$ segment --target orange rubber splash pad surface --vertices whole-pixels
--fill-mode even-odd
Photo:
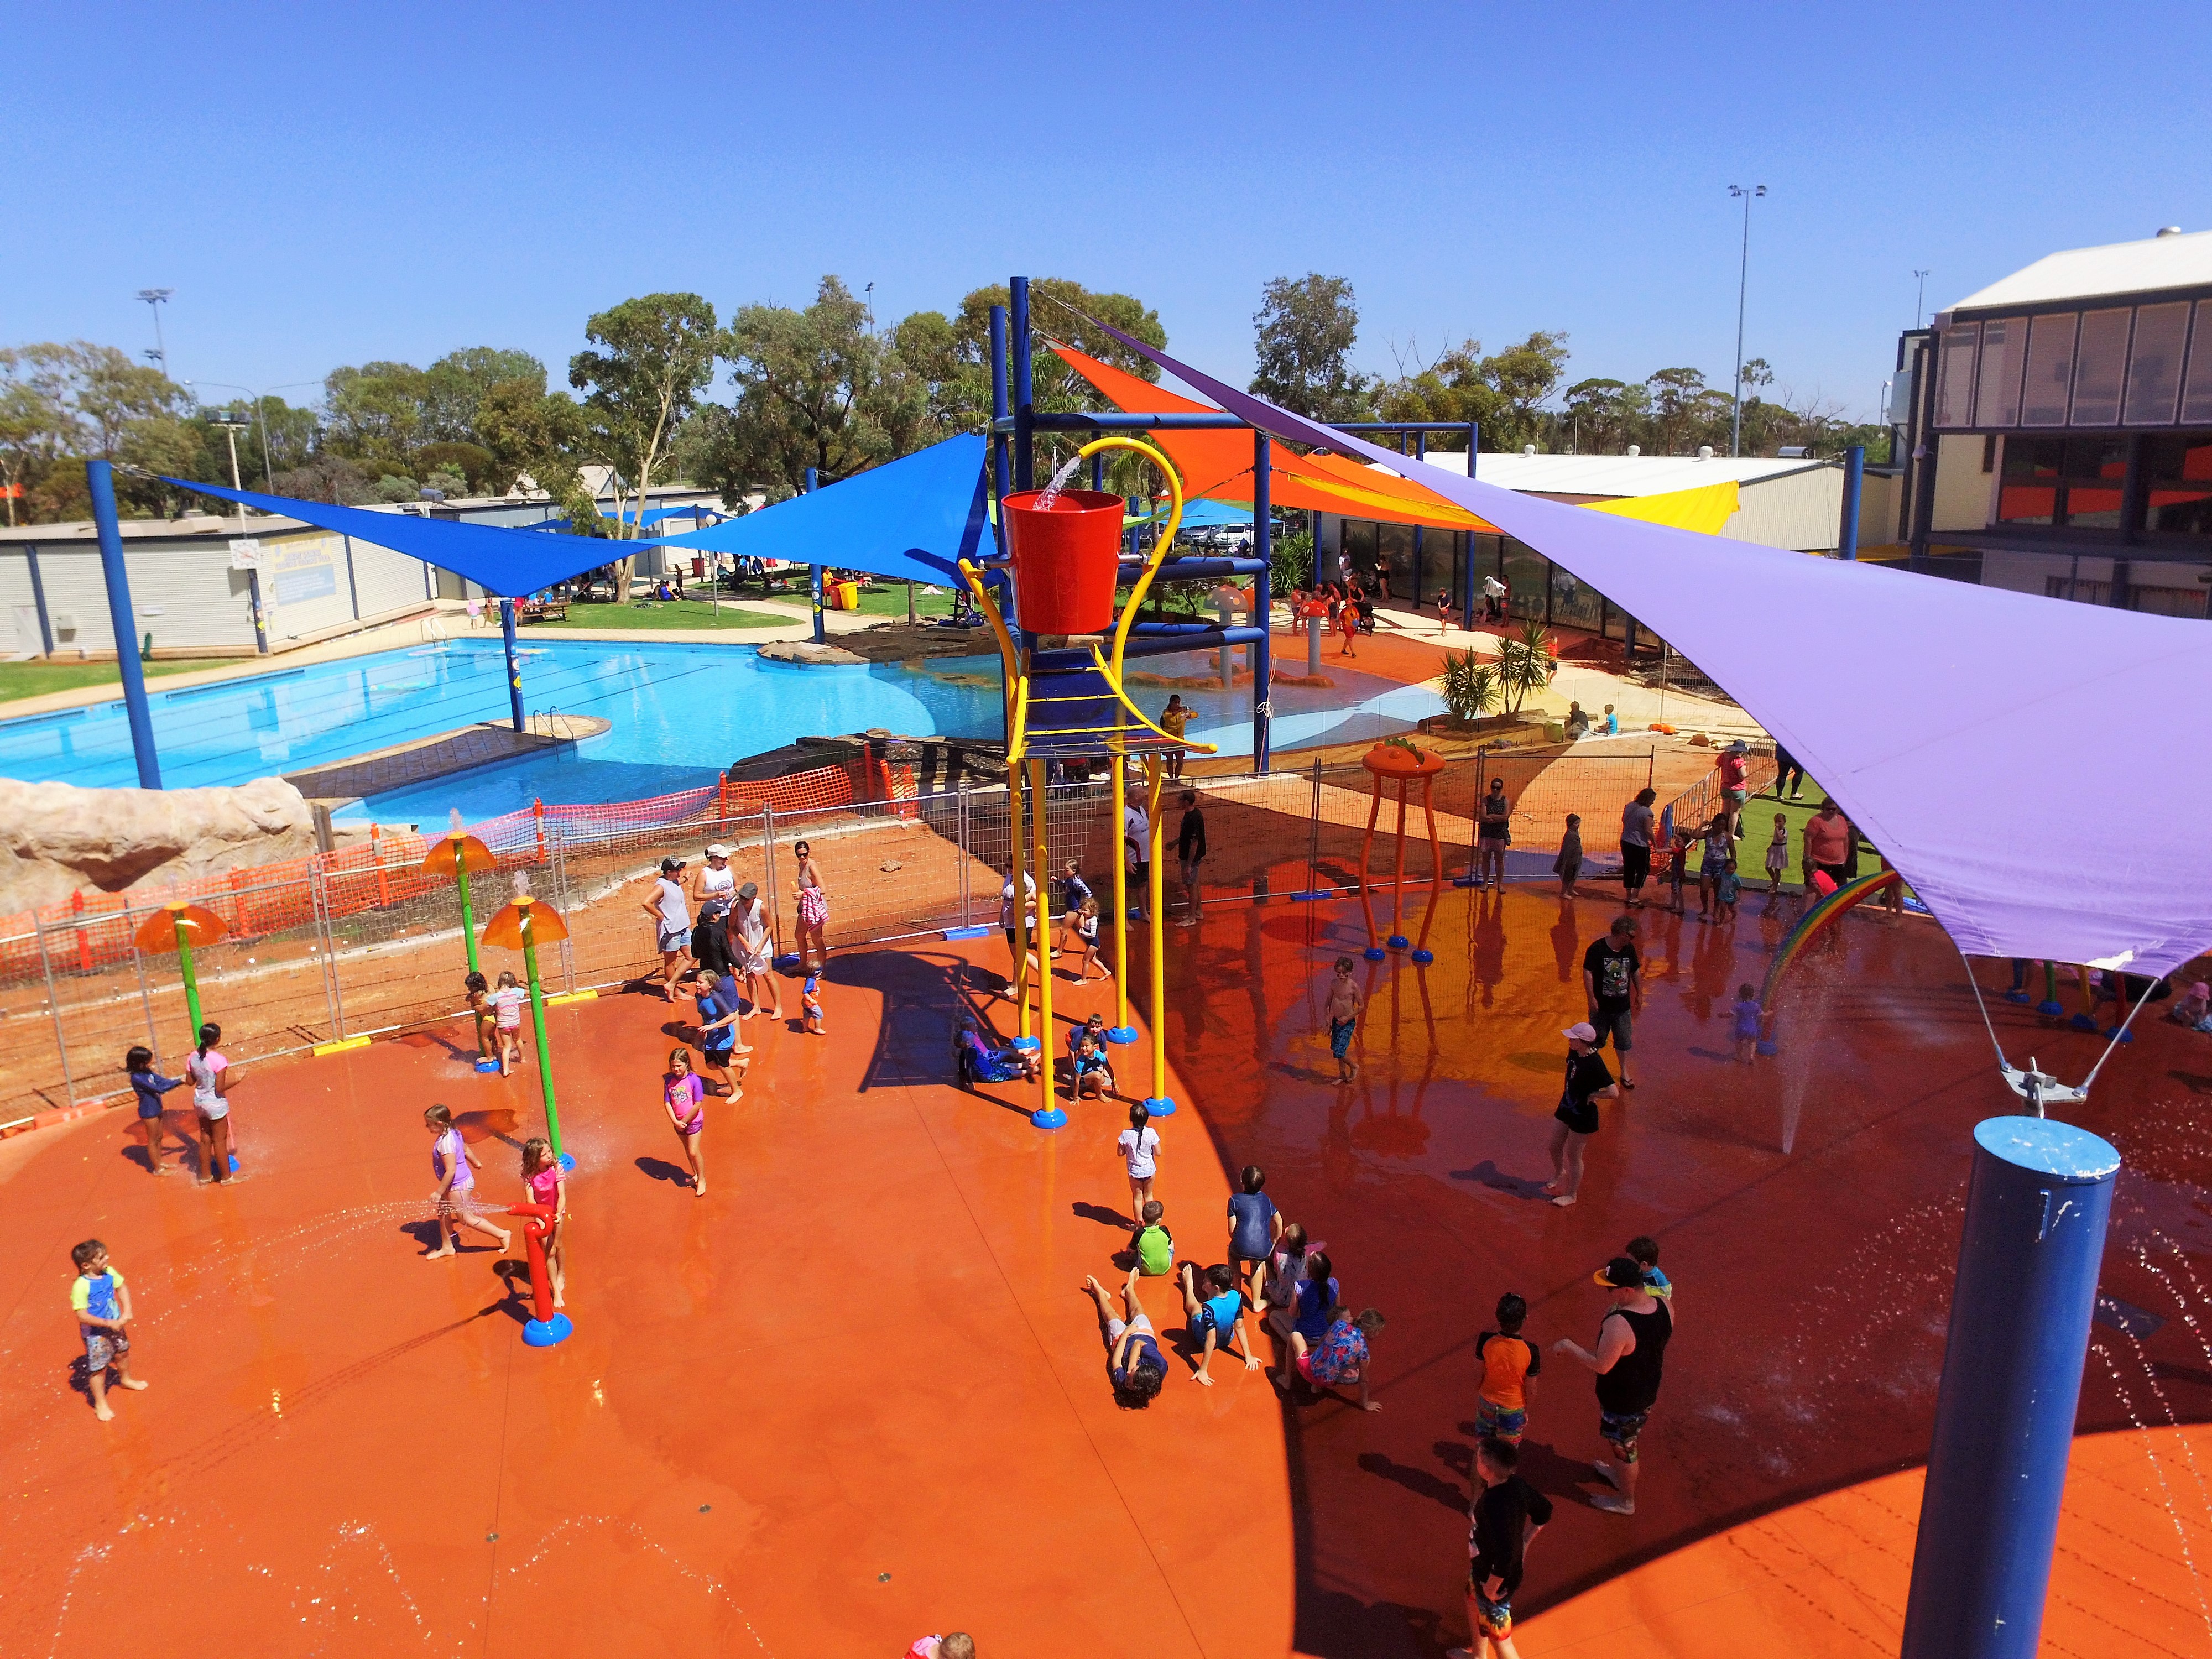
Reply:
[[[1115,1280],[1128,1193],[1112,1143],[1123,1106],[1086,1101],[1056,1135],[1026,1122],[1031,1091],[951,1088],[946,1035],[957,999],[999,984],[999,943],[840,957],[824,983],[830,1037],[751,1022],[760,1049],[744,1101],[708,1103],[707,1196],[683,1188],[657,1079],[689,1009],[632,995],[553,1011],[552,1040],[575,1177],[568,1246],[573,1340],[531,1351],[489,1247],[427,1262],[428,1103],[455,1108],[495,1199],[519,1197],[517,1147],[541,1125],[535,1073],[480,1078],[437,1036],[256,1071],[238,1090],[240,1182],[195,1189],[170,1115],[169,1180],[150,1179],[127,1114],[109,1114],[0,1146],[0,1484],[11,1523],[0,1565],[0,1651],[70,1656],[131,1645],[275,1654],[895,1654],[921,1632],[969,1628],[985,1655],[1191,1653],[1428,1656],[1460,1639],[1474,1340],[1503,1290],[1528,1297],[1532,1338],[1591,1340],[1602,1304],[1588,1275],[1634,1232],[1657,1236],[1683,1313],[1632,1521],[1588,1508],[1595,1421],[1587,1376],[1548,1361],[1522,1467],[1560,1505],[1522,1589],[1522,1651],[1893,1652],[1973,1121],[2008,1108],[1958,957],[1931,924],[1854,916],[1804,963],[1774,1060],[1734,1065],[1726,1004],[1762,970],[1782,930],[1752,912],[1728,931],[1646,914],[1650,995],[1636,1029],[1636,1092],[1608,1106],[1575,1210],[1539,1201],[1564,1024],[1582,1017],[1578,956],[1614,911],[1531,890],[1443,894],[1428,933],[1435,965],[1358,964],[1368,996],[1353,1086],[1335,1087],[1320,1005],[1332,960],[1367,940],[1358,904],[1221,906],[1168,942],[1171,1089],[1158,1188],[1183,1256],[1220,1259],[1229,1169],[1259,1162],[1282,1209],[1328,1243],[1348,1301],[1389,1315],[1375,1348],[1380,1414],[1331,1401],[1286,1413],[1264,1379],[1218,1357],[1211,1390],[1176,1371],[1149,1412],[1114,1407],[1083,1274]],[[2202,1652],[2212,1454],[2173,1427],[2212,1417],[2207,1151],[2212,1042],[2156,1024],[2108,1065],[2083,1120],[2125,1158],[2081,1417],[2079,1442],[2046,1651]],[[152,1387],[93,1420],[67,1304],[70,1244],[102,1237],[138,1301],[135,1362]],[[1997,1004],[2000,1038],[2072,1081],[2100,1044]],[[1112,1014],[1109,988],[1060,981],[1056,1012]],[[1127,1093],[1146,1088],[1143,1045],[1115,1051]],[[1182,1317],[1155,1283],[1146,1302],[1174,1346]]]

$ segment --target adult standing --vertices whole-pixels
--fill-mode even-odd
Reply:
[[[1590,1024],[1582,1022],[1562,1031],[1569,1044],[1562,1097],[1555,1110],[1552,1148],[1555,1169],[1553,1179],[1541,1188],[1556,1207],[1571,1207],[1577,1200],[1587,1143],[1601,1127],[1596,1101],[1617,1097],[1618,1089],[1601,1056],[1596,1051],[1597,1034]]]
[[[1643,995],[1640,955],[1635,943],[1637,924],[1632,917],[1616,915],[1605,939],[1595,941],[1583,954],[1583,976],[1594,1048],[1601,1048],[1611,1035],[1620,1070],[1620,1086],[1632,1091],[1636,1085],[1628,1074],[1627,1055],[1632,1045],[1632,1016],[1640,1009]]]
[[[1201,866],[1207,852],[1206,825],[1195,791],[1184,790],[1178,799],[1182,809],[1177,837],[1179,876],[1185,892],[1187,914],[1178,925],[1187,927],[1194,926],[1202,919]]]
[[[1656,799],[1656,790],[1647,787],[1624,809],[1620,840],[1626,902],[1632,907],[1641,907],[1641,892],[1650,872],[1651,849],[1656,819],[1652,806]]]
[[[1617,1257],[1594,1275],[1595,1282],[1606,1290],[1612,1305],[1601,1322],[1597,1348],[1594,1352],[1565,1338],[1553,1344],[1553,1352],[1573,1357],[1595,1373],[1601,1438],[1615,1452],[1618,1461],[1595,1460],[1592,1471],[1616,1490],[1592,1498],[1593,1506],[1613,1515],[1633,1516],[1640,1464],[1638,1441],[1660,1392],[1665,1352],[1674,1328],[1670,1307],[1648,1289],[1644,1265],[1626,1255]]]
[[[1741,738],[1727,746],[1716,759],[1715,769],[1718,775],[1729,832],[1733,840],[1743,838],[1741,819],[1747,793],[1748,747]]]
[[[729,865],[730,849],[719,842],[705,847],[702,868],[686,881],[686,893],[694,907],[702,911],[708,900],[720,899],[726,911],[735,890],[737,878]]]
[[[1838,887],[1846,880],[1850,848],[1851,826],[1832,797],[1825,801],[1819,811],[1807,821],[1803,833],[1806,861],[1817,872],[1826,873]]]
[[[1138,798],[1129,798],[1125,807],[1122,827],[1123,853],[1128,896],[1139,921],[1150,921],[1147,914],[1151,826],[1148,814]],[[1126,925],[1127,917],[1116,918],[1117,926]]]
[[[672,857],[663,859],[654,892],[641,906],[655,927],[656,946],[660,955],[664,999],[672,1002],[676,999],[676,985],[689,945],[692,922],[682,878],[687,861]]]
[[[775,946],[774,923],[754,882],[747,881],[739,887],[728,927],[736,974],[743,979],[744,991],[752,1006],[743,1018],[750,1018],[759,1013],[763,985],[772,1003],[770,1018],[781,1020],[781,988],[773,971]]]
[[[1485,576],[1482,586],[1484,599],[1484,620],[1490,622],[1502,622],[1504,615],[1504,605],[1507,591],[1505,583],[1494,573]]]
[[[1802,799],[1801,792],[1804,776],[1804,769],[1787,748],[1778,740],[1776,745],[1777,774],[1775,789],[1776,799],[1783,799],[1786,785],[1789,792],[1788,798],[1794,800]]]
[[[798,866],[795,879],[795,906],[797,920],[797,942],[801,975],[817,973],[826,968],[828,952],[825,931],[829,911],[829,897],[807,841],[796,842],[793,849]],[[813,961],[810,965],[810,940],[812,947]]]
[[[1476,873],[1475,884],[1479,887],[1488,884],[1502,888],[1505,853],[1510,841],[1510,826],[1511,807],[1502,776],[1491,778],[1487,793],[1479,804]]]

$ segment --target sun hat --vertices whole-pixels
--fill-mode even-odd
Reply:
[[[1597,1034],[1593,1025],[1586,1021],[1571,1025],[1562,1031],[1561,1035],[1571,1040],[1595,1043],[1597,1039]]]
[[[726,860],[730,855],[730,849],[726,845],[717,842],[707,846],[704,850],[704,856],[710,858],[719,858]]]

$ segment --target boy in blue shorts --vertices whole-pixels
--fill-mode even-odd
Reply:
[[[110,1266],[105,1244],[89,1238],[73,1248],[72,1259],[78,1273],[71,1291],[71,1306],[77,1318],[86,1352],[88,1389],[97,1418],[104,1422],[114,1419],[106,1398],[106,1375],[112,1367],[121,1387],[136,1392],[148,1388],[146,1382],[131,1376],[128,1358],[131,1346],[126,1330],[132,1316],[132,1304],[122,1274]]]

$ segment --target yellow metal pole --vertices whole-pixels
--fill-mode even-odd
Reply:
[[[1031,1036],[1026,966],[1030,942],[1024,885],[1024,830],[1021,766],[1018,761],[1010,761],[1007,774],[1010,847],[1010,881],[1014,933],[1010,969],[1010,983],[1018,1013],[1018,1037]]]
[[[1149,838],[1148,861],[1150,964],[1151,968],[1150,1003],[1153,1094],[1145,1103],[1152,1116],[1171,1115],[1176,1109],[1174,1100],[1165,1093],[1164,1030],[1164,886],[1162,853],[1161,798],[1164,779],[1164,764],[1162,757],[1149,754],[1146,758]]]
[[[1133,1042],[1136,1035],[1130,1027],[1127,981],[1127,938],[1128,908],[1127,860],[1125,849],[1127,797],[1127,757],[1117,753],[1109,757],[1112,773],[1112,801],[1114,848],[1113,890],[1115,910],[1114,972],[1115,983],[1117,1018],[1109,1039],[1117,1043]]]
[[[1045,763],[1034,759],[1028,763],[1030,822],[1036,870],[1039,872],[1037,911],[1039,1030],[1041,1041],[1040,1103],[1031,1120],[1041,1127],[1057,1127],[1066,1121],[1064,1113],[1058,1112],[1054,1094],[1057,1039],[1053,1023],[1052,998],[1052,969],[1048,944],[1052,937],[1048,848],[1048,814]]]

